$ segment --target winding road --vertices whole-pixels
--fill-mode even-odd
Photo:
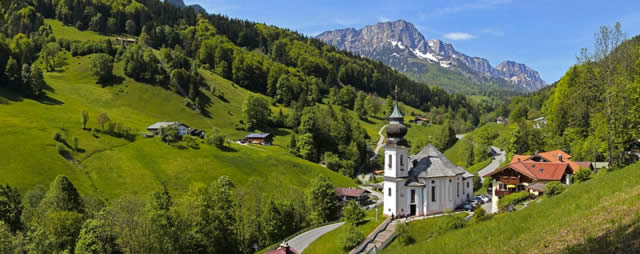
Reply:
[[[490,147],[496,152],[496,154],[489,165],[488,165],[484,168],[478,171],[478,175],[482,178],[483,178],[488,174],[497,169],[500,165],[500,164],[506,160],[505,151],[497,147],[493,146]]]
[[[344,222],[337,223],[331,224],[310,230],[299,235],[295,237],[288,241],[289,246],[293,247],[298,253],[302,253],[311,243],[323,235],[327,233],[336,229],[344,224]]]

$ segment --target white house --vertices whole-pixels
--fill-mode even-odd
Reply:
[[[159,134],[161,128],[169,127],[173,127],[177,129],[179,136],[183,136],[188,134],[189,126],[186,125],[182,123],[176,122],[157,122],[152,125],[148,127],[147,126],[147,130],[157,135]]]
[[[456,166],[431,144],[427,145],[417,155],[408,156],[409,145],[404,138],[407,132],[407,127],[402,124],[403,117],[397,106],[397,103],[390,117],[390,124],[386,126],[387,139],[385,144],[384,183],[384,215],[404,216],[423,215],[441,213],[448,208],[452,210],[473,196],[473,175],[462,168]]]

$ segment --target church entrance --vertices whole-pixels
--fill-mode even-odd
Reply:
[[[410,216],[415,216],[416,214],[416,206],[415,204],[411,204],[410,207]]]

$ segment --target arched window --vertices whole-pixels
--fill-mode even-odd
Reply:
[[[403,163],[404,158],[402,154],[400,156],[400,166],[401,166],[405,165]]]
[[[392,167],[392,156],[393,155],[389,154],[388,159],[388,166],[390,170]]]
[[[393,195],[391,193],[391,188],[388,188],[388,196],[389,196]]]

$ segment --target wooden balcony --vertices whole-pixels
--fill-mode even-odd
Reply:
[[[517,185],[521,183],[520,178],[520,176],[501,176],[499,179],[499,181],[505,184],[510,184]]]

